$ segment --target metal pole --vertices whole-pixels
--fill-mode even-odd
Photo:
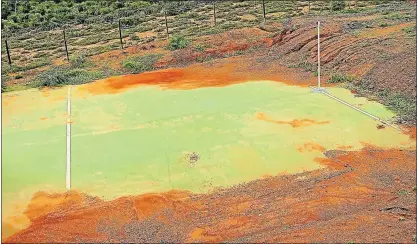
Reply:
[[[11,60],[9,49],[7,38],[6,36],[5,41],[6,49],[8,58],[8,62],[10,66],[12,65]]]
[[[216,0],[214,0],[213,3],[213,8],[214,20],[214,24],[216,27]]]
[[[318,24],[317,29],[318,37],[317,42],[318,40],[318,56],[317,54],[318,58],[318,88],[320,89],[321,84],[320,71],[320,21],[318,21],[317,24]]]
[[[65,27],[63,30],[64,41],[65,49],[68,62],[69,60],[69,55],[67,45],[66,37],[65,32]]]
[[[66,154],[67,152],[66,159],[66,189],[69,190],[71,189],[71,102],[70,98],[71,94],[71,87],[68,87],[67,112],[68,114],[67,117],[67,125],[66,127],[67,131],[66,135],[67,143]]]
[[[263,19],[264,21],[262,22],[266,22],[266,15],[265,4],[265,0],[262,0],[263,8]]]
[[[123,48],[122,36],[121,27],[121,20],[119,19],[118,23],[119,31],[119,35],[121,47],[122,50]]]
[[[167,19],[166,13],[166,9],[164,9],[164,13],[165,21],[166,28],[167,38],[169,38],[168,24]]]

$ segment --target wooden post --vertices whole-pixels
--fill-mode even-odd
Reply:
[[[6,36],[5,41],[6,49],[8,58],[8,62],[11,67],[12,64],[10,55],[9,48],[7,38]]]
[[[311,4],[311,0],[308,0],[308,11],[310,14]]]
[[[121,21],[119,18],[118,23],[119,31],[119,35],[121,47],[122,50],[123,48],[122,33],[121,30]]]
[[[65,31],[65,27],[64,26],[63,33],[64,41],[65,49],[68,62],[69,60],[69,56],[67,44]]]
[[[266,20],[266,15],[265,4],[265,0],[262,0],[263,10],[263,21],[265,24]]]
[[[167,20],[166,9],[164,9],[164,14],[166,28],[167,38],[168,40],[169,37],[168,24]]]
[[[214,20],[214,24],[216,27],[216,0],[214,0],[213,3],[213,8]]]

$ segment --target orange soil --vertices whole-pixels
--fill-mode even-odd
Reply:
[[[416,127],[410,126],[404,126],[402,129],[403,133],[409,136],[410,138],[411,139],[416,140]]]
[[[403,29],[407,27],[409,27],[415,25],[415,22],[406,22],[408,23],[404,23],[388,27],[382,28],[377,28],[370,30],[368,30],[361,32],[361,37],[373,38],[378,37],[386,36],[393,33],[399,32]]]
[[[325,150],[325,149],[322,145],[312,142],[308,142],[310,143],[306,143],[299,147],[298,150],[299,152],[310,151],[308,152],[315,151],[324,152]]]
[[[200,64],[195,64],[185,68],[174,68],[143,73],[135,75],[128,75],[112,77],[87,84],[79,89],[94,94],[107,94],[118,93],[134,87],[142,85],[158,85],[164,88],[175,89],[192,89],[202,87],[224,86],[251,81],[264,80],[269,80],[281,82],[292,85],[305,86],[309,86],[316,83],[316,78],[312,74],[308,74],[299,70],[291,69],[274,64],[255,64],[248,58],[236,57],[217,62],[211,66]]]
[[[83,194],[72,193],[72,200],[78,208],[68,208],[70,200],[65,200],[64,195],[55,195],[39,194],[34,197],[26,212],[32,220],[32,226],[10,237],[6,242],[98,242],[109,241],[144,242],[143,236],[148,236],[148,241],[157,242],[163,241],[182,242],[223,242],[233,240],[255,242],[313,242],[386,241],[409,242],[415,229],[415,194],[397,195],[398,190],[405,189],[411,191],[415,183],[416,160],[414,151],[392,149],[384,150],[372,146],[359,151],[341,152],[329,158],[320,159],[328,168],[300,174],[270,177],[209,194],[196,195],[180,191],[124,197],[108,202],[104,202],[97,199],[86,206],[82,204]],[[404,209],[405,213],[389,212],[391,206],[398,206]],[[324,150],[312,142],[308,148]]]
[[[90,197],[84,194],[79,193],[74,191],[69,191],[71,192],[59,194],[61,193],[50,194],[43,192],[39,192],[34,195],[25,212],[26,216],[33,222],[40,217],[54,212],[61,211],[66,211],[83,207],[87,206],[93,203],[103,202],[101,199],[95,198]]]
[[[320,121],[318,122],[314,120],[308,119],[300,119],[302,120],[295,119],[291,121],[279,121],[271,119],[266,117],[264,113],[257,113],[256,117],[257,119],[278,124],[286,124],[291,125],[291,127],[295,128],[307,126],[315,124],[328,124],[331,122],[327,121]]]

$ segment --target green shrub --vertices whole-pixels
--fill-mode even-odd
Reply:
[[[402,29],[405,33],[411,36],[415,36],[416,34],[416,25],[408,27]]]
[[[173,36],[169,41],[168,47],[167,47],[168,49],[173,51],[174,50],[186,48],[189,44],[189,41],[182,36]]]
[[[354,77],[348,75],[338,74],[333,74],[327,82],[328,83],[339,83],[350,82],[354,80]]]
[[[294,66],[294,67],[298,68],[302,68],[306,71],[313,72],[317,71],[317,65],[315,63],[311,63],[307,61],[307,60],[303,58],[303,60],[301,62]]]
[[[41,58],[46,56],[49,54],[42,52],[38,52],[37,54],[36,52],[34,56],[33,54],[33,58]]]
[[[128,59],[122,63],[123,67],[129,72],[134,74],[141,73],[147,71],[153,70],[154,68],[153,66],[156,61],[162,56],[160,55],[152,54],[150,55],[133,57]]]
[[[47,59],[42,59],[40,60],[34,61],[29,64],[25,66],[20,66],[12,65],[11,72],[16,72],[25,71],[37,68],[51,64],[51,60]]]
[[[1,78],[1,92],[4,92],[7,88],[7,81],[9,80],[9,76],[7,75],[3,75],[2,73]]]
[[[136,34],[132,34],[129,36],[131,40],[140,40],[141,38],[136,35]]]
[[[390,20],[405,21],[409,21],[413,19],[413,18],[410,14],[406,13],[402,13],[394,12],[395,13],[391,13],[383,17],[386,19]]]
[[[34,87],[52,87],[65,85],[70,84],[76,85],[85,83],[90,82],[97,79],[103,78],[103,75],[99,72],[90,71],[79,69],[74,69],[70,67],[66,66],[57,66],[47,70],[39,74],[35,79]]]
[[[390,94],[384,99],[384,103],[386,103],[387,107],[395,112],[400,115],[401,118],[408,121],[414,120],[415,122],[416,110],[416,105],[415,100],[404,95],[400,94],[397,94],[393,93],[395,94]]]
[[[387,23],[383,22],[378,25],[381,27],[386,27],[389,25]]]
[[[344,9],[345,7],[345,2],[342,0],[332,0],[331,3],[331,9],[334,11],[339,11]]]
[[[353,89],[361,95],[369,97],[377,97],[379,101],[390,109],[398,115],[398,119],[403,121],[415,123],[416,121],[416,113],[417,111],[415,98],[402,94],[396,93],[387,89],[381,90],[376,92],[373,88],[373,83],[365,79],[363,79],[355,83],[345,83],[346,87],[351,90]]]
[[[21,75],[17,75],[13,78],[18,79],[22,79],[24,77]]]
[[[72,68],[84,68],[90,66],[91,64],[92,63],[87,60],[87,55],[83,53],[82,53],[70,59],[70,61]]]

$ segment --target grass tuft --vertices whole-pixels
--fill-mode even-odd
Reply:
[[[162,55],[151,54],[151,55],[133,57],[128,59],[122,63],[123,67],[130,73],[136,74],[139,73],[152,70],[154,69],[154,64],[160,59]]]
[[[341,83],[350,82],[354,80],[355,78],[353,76],[340,74],[332,74],[330,78],[327,82],[328,83]]]
[[[77,68],[74,68],[70,66],[55,66],[39,74],[35,79],[35,81],[31,86],[38,87],[54,87],[66,85],[70,84],[74,85],[87,83],[98,79],[103,78],[103,74],[98,71],[89,71]]]

